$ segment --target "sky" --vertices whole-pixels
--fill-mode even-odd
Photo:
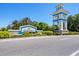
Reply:
[[[17,20],[19,21],[26,17],[28,17],[33,21],[44,22],[48,24],[48,25],[52,25],[54,23],[52,22],[53,18],[52,15],[49,14],[51,14],[56,10],[55,7],[57,4],[58,3],[0,3],[0,28],[5,27],[9,24],[13,23],[12,22],[12,21]],[[70,12],[69,13],[68,15],[72,15],[77,14],[79,13],[79,3],[64,3],[64,9]]]

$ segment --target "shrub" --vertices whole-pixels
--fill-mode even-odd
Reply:
[[[42,35],[42,32],[37,32],[36,34],[40,36]]]
[[[79,32],[66,32],[68,33],[63,33],[63,35],[79,35]]]
[[[33,35],[35,36],[42,36],[42,33],[40,32],[38,32]]]
[[[53,33],[55,35],[61,35],[62,33],[62,31],[60,30],[54,30]]]
[[[7,31],[0,31],[0,36],[1,40],[3,38],[9,38],[10,36],[9,32]]]
[[[30,36],[41,36],[43,34],[40,32],[33,32],[35,33],[30,33]]]
[[[54,35],[61,35],[61,32],[53,32]]]
[[[53,32],[51,31],[43,31],[42,34],[45,35],[53,35]]]
[[[23,35],[25,37],[29,37],[30,36],[30,32],[24,32]]]
[[[12,36],[10,37],[12,38],[23,37],[23,35],[14,35]]]

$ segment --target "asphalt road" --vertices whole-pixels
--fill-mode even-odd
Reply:
[[[9,39],[4,40],[0,40],[0,56],[79,56],[79,36],[77,35],[72,35],[70,36],[51,36],[37,37],[23,38]]]

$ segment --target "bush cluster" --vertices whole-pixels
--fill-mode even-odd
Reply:
[[[5,38],[9,38],[10,36],[9,32],[7,31],[0,31],[0,37],[1,39]]]
[[[63,33],[63,35],[79,35],[79,32],[66,32],[68,33]]]
[[[61,32],[53,32],[53,35],[61,35]]]
[[[8,38],[13,37],[13,38],[16,37],[25,37],[34,36],[38,36],[51,35],[55,35],[53,34],[58,35],[61,34],[59,32],[47,31],[38,32],[32,33],[28,32],[24,32],[23,35],[19,35],[11,36],[8,31],[0,31],[0,39]],[[79,32],[64,32],[63,35],[79,35]]]
[[[49,35],[53,35],[53,32],[51,31],[44,31],[40,32],[34,32],[36,33],[24,32],[23,35],[24,37],[35,36],[40,36]]]
[[[37,32],[35,33],[30,33],[31,36],[42,36],[42,32]]]
[[[11,38],[14,38],[23,37],[23,35],[15,35],[11,36]]]
[[[30,36],[30,32],[24,32],[23,35],[25,37],[29,37]]]
[[[43,31],[42,34],[45,35],[53,35],[53,31]]]

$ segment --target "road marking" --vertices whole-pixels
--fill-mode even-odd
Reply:
[[[76,56],[79,52],[79,50],[76,51],[69,56]]]

